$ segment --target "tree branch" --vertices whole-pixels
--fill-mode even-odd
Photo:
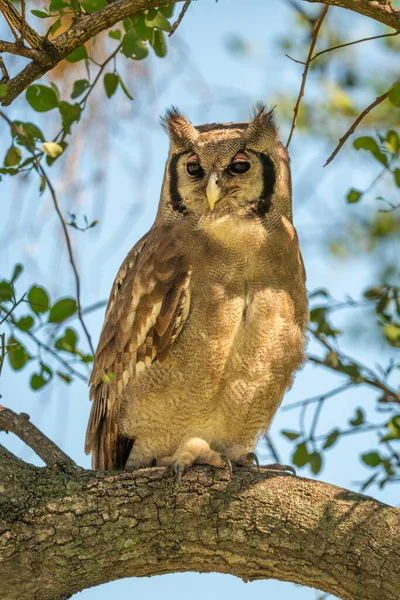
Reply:
[[[400,30],[400,10],[393,7],[390,0],[303,0],[312,3],[321,3],[328,5],[344,8],[371,18],[397,30]]]
[[[111,27],[120,21],[141,11],[171,4],[171,0],[116,0],[92,15],[83,14],[73,22],[69,29],[50,42],[42,43],[40,61],[34,60],[30,63],[18,74],[7,83],[7,90],[4,96],[0,99],[2,106],[7,106],[22,92],[31,84],[53,68],[63,59],[99,33]],[[28,40],[28,28],[24,34]],[[7,0],[0,0],[1,3]],[[175,0],[179,2],[183,0]]]
[[[0,574],[3,596],[9,600],[51,600],[65,598],[83,589],[121,578],[190,571],[230,573],[247,581],[272,578],[318,588],[347,600],[397,600],[400,569],[400,510],[386,506],[370,498],[323,483],[264,470],[236,469],[231,480],[227,471],[197,466],[186,473],[179,488],[175,486],[173,474],[164,468],[145,469],[132,473],[110,473],[87,471],[57,473],[29,466],[8,485],[0,503]],[[21,577],[22,563],[25,576]]]
[[[49,439],[34,425],[29,420],[29,415],[22,413],[19,415],[11,410],[0,405],[0,431],[11,432],[16,435],[38,454],[39,457],[49,466],[75,466],[74,461],[68,456],[53,442]]]

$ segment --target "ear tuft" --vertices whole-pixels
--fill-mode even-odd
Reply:
[[[172,145],[181,150],[191,148],[195,142],[198,136],[198,132],[186,117],[174,106],[172,106],[161,120],[162,125],[168,134]]]
[[[253,117],[248,126],[245,135],[246,143],[261,150],[264,149],[265,142],[276,140],[278,136],[277,128],[275,123],[274,112],[274,106],[272,109],[268,109],[263,103],[257,103],[253,110]]]

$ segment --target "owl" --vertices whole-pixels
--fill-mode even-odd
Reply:
[[[305,332],[308,320],[305,273],[296,233],[292,223],[291,183],[288,153],[279,140],[272,112],[258,104],[250,122],[218,123],[195,126],[175,108],[168,111],[163,123],[171,141],[157,216],[151,229],[131,250],[120,268],[111,292],[91,377],[91,398],[93,402],[87,430],[85,450],[92,453],[94,469],[133,469],[170,464],[180,478],[180,473],[195,463],[223,467],[233,465],[252,466],[257,460],[254,450],[259,437],[266,432],[287,388],[291,385],[294,373],[304,361]]]

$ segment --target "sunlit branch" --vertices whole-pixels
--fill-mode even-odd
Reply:
[[[185,14],[188,9],[190,4],[191,4],[191,0],[186,0],[178,17],[178,18],[173,24],[170,31],[169,32],[168,37],[172,36],[173,35],[183,19]]]

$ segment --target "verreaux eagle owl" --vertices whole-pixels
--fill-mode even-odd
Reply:
[[[279,140],[272,112],[259,105],[249,123],[214,123],[195,127],[176,109],[169,110],[163,122],[171,140],[157,217],[151,229],[131,250],[120,268],[112,289],[96,354],[91,380],[92,407],[87,430],[85,450],[93,454],[93,467],[103,469],[141,468],[156,465],[171,465],[179,472],[196,462],[221,467],[227,464],[252,465],[255,459],[254,448],[261,434],[266,432],[287,388],[291,385],[294,373],[304,360],[305,333],[308,315],[304,268],[292,219],[291,182],[288,154]]]

